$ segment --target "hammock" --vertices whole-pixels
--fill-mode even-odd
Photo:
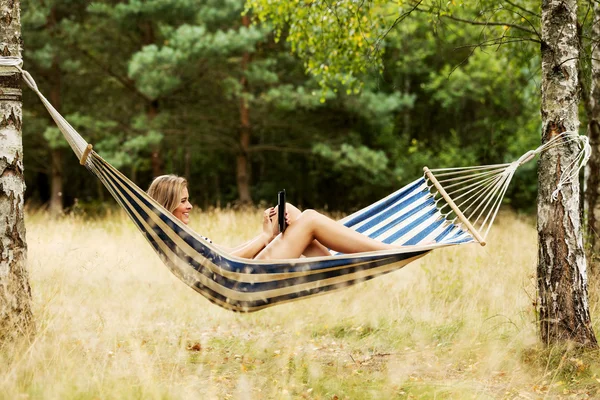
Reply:
[[[564,170],[553,198],[557,197],[562,187],[577,177],[579,169],[586,163],[591,149],[585,136],[579,136],[573,132],[566,132],[511,163],[472,167],[424,170],[424,176],[375,203],[339,221],[349,228],[385,243],[407,246],[391,250],[352,254],[335,253],[328,257],[265,261],[238,258],[227,254],[182,223],[121,173],[98,155],[92,148],[40,93],[35,82],[28,72],[21,69],[21,59],[0,56],[0,65],[13,66],[20,70],[26,83],[40,98],[82,164],[96,175],[133,221],[168,268],[181,280],[215,304],[234,312],[254,312],[267,307],[334,291],[392,272],[425,255],[434,248],[471,243],[485,244],[485,239],[496,216],[504,195],[517,167],[530,160],[540,152],[566,143],[580,146],[579,156]]]

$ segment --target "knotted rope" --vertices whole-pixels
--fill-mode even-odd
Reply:
[[[554,192],[551,194],[551,201],[556,201],[560,192],[565,185],[569,184],[578,179],[580,170],[586,165],[591,155],[592,149],[587,136],[583,135],[579,135],[575,132],[571,131],[567,131],[556,136],[546,143],[536,149],[536,154],[554,148],[563,144],[575,142],[579,144],[580,148],[576,156],[563,170],[560,176],[559,181]]]

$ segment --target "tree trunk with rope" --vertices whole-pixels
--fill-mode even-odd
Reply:
[[[34,327],[31,309],[31,294],[26,263],[26,244],[24,218],[24,197],[25,185],[23,173],[22,120],[22,105],[21,74],[13,67],[0,67],[0,251],[0,343],[10,341],[33,332]],[[21,43],[20,0],[0,0],[0,36],[2,56],[21,57]]]
[[[551,345],[571,340],[583,346],[596,347],[597,343],[591,324],[588,301],[586,264],[580,215],[580,190],[578,179],[560,189],[556,202],[551,199],[562,171],[575,159],[579,149],[575,143],[560,142],[562,144],[541,154],[538,171],[538,260],[537,273],[540,332],[543,343]],[[565,131],[579,131],[578,106],[578,61],[577,0],[551,0],[542,2],[542,43],[541,47],[542,63],[542,142],[545,143]]]
[[[600,260],[600,47],[593,43],[592,48],[591,71],[591,86],[589,94],[589,100],[586,109],[588,116],[588,135],[592,149],[591,156],[586,167],[585,190],[585,206],[588,230],[587,235],[591,259],[590,262],[590,271],[593,271],[592,266]],[[594,16],[592,26],[592,38],[595,40],[600,40],[600,4],[593,2],[593,8]]]

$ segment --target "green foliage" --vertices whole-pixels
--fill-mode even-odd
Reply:
[[[316,96],[314,92],[308,93],[305,87],[302,86],[296,87],[290,84],[284,84],[270,89],[262,94],[262,100],[272,105],[280,110],[291,112],[298,109],[310,110],[318,107],[323,103],[320,98]],[[328,92],[327,98],[335,98],[334,92]]]
[[[380,92],[376,91],[366,90],[359,95],[354,97],[350,97],[345,101],[349,110],[355,113],[362,118],[379,127],[385,127],[393,123],[394,114],[400,111],[413,108],[416,98],[416,94],[404,93],[399,91],[391,93]]]
[[[339,84],[349,88],[349,92],[357,92],[362,86],[361,76],[368,71],[381,71],[382,66],[381,59],[383,49],[381,37],[392,22],[387,16],[391,10],[402,12],[405,5],[382,1],[359,2],[348,0],[332,2],[321,0],[314,1],[306,0],[298,0],[282,2],[274,2],[267,0],[247,0],[245,12],[251,12],[262,22],[268,22],[274,25],[277,40],[285,35],[293,51],[303,60],[307,73],[316,77],[322,89],[335,87]]]
[[[23,4],[23,32],[26,46],[25,65],[46,95],[100,154],[145,188],[156,172],[152,156],[159,154],[162,171],[188,175],[192,198],[203,206],[228,203],[237,200],[236,168],[240,145],[240,104],[247,106],[251,136],[248,152],[253,200],[272,202],[276,191],[285,186],[291,201],[309,207],[325,207],[349,211],[376,200],[422,175],[422,166],[447,167],[512,161],[539,143],[539,90],[534,79],[540,68],[536,52],[522,42],[491,47],[477,44],[494,37],[526,37],[526,33],[501,26],[474,26],[451,19],[502,21],[510,12],[489,0],[477,5],[461,2],[442,4],[425,0],[405,18],[416,2],[293,1],[289,2],[210,0],[87,2],[34,0]],[[48,178],[51,150],[65,146],[50,118],[30,92],[25,91],[24,137],[31,168],[26,170],[31,195],[43,202],[48,190],[38,183]],[[85,198],[90,201],[104,195],[84,170],[70,168],[73,158],[64,159],[65,199]],[[535,176],[532,163],[520,170],[506,201],[523,210],[535,203]],[[247,27],[241,19],[245,9],[253,23]],[[517,17],[509,22],[535,29]],[[512,2],[535,10],[530,1]]]
[[[58,128],[49,126],[44,130],[43,135],[44,139],[48,142],[48,146],[52,149],[63,148],[69,148],[68,144],[63,135]]]
[[[354,173],[359,175],[358,179],[367,180],[371,178],[377,178],[379,174],[386,174],[388,163],[388,159],[383,151],[376,151],[363,146],[355,147],[349,144],[342,144],[339,149],[332,149],[329,145],[321,143],[314,146],[312,151],[316,154],[332,162],[334,171],[351,175]]]
[[[135,80],[140,91],[152,99],[156,99],[167,94],[181,85],[179,70],[186,68],[193,68],[194,61],[203,58],[210,58],[229,55],[238,52],[253,52],[257,42],[264,40],[265,32],[255,27],[242,27],[238,30],[218,31],[214,33],[207,32],[206,27],[183,25],[165,37],[165,45],[160,47],[154,44],[146,46],[140,51],[134,54],[129,64],[129,77]]]
[[[109,2],[92,2],[88,8],[88,12],[100,14],[118,21],[129,27],[129,23],[133,20],[138,20],[155,19],[169,23],[176,23],[182,19],[189,15],[190,10],[202,3],[196,0],[178,0],[174,1],[156,0],[130,0],[127,2],[121,2],[114,5]]]
[[[430,82],[423,87],[430,92],[433,100],[439,102],[442,107],[455,111],[467,102],[475,103],[484,106],[491,101],[491,107],[502,107],[507,106],[506,99],[496,94],[504,94],[503,88],[511,84],[511,79],[505,73],[508,62],[506,55],[492,54],[481,51],[477,51],[471,56],[465,66],[460,68],[450,65],[445,65],[442,70],[432,74]]]

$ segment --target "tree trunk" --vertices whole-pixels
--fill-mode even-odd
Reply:
[[[63,212],[63,184],[62,177],[63,175],[62,150],[58,147],[51,149],[51,179],[50,184],[51,192],[49,208],[50,214],[53,216],[61,215]],[[50,95],[50,100],[54,107],[60,112],[61,102],[61,75],[60,68],[56,59],[55,59],[52,65],[52,72],[53,80]],[[52,15],[52,23],[55,23],[54,14],[54,9],[51,15]],[[53,125],[55,123],[50,117],[50,121]]]
[[[0,342],[8,341],[32,332],[34,327],[31,309],[31,293],[26,266],[26,244],[24,218],[24,197],[25,185],[23,173],[22,125],[22,102],[21,77],[15,68],[0,68],[0,251]],[[0,47],[3,56],[21,57],[21,45],[20,0],[0,0]]]
[[[157,177],[164,174],[164,162],[161,150],[161,145],[160,143],[153,146],[151,150],[151,165],[153,177]],[[142,33],[142,42],[144,46],[155,44],[155,36],[153,22],[147,21],[140,24],[140,29]],[[147,113],[148,121],[152,121],[158,113],[159,109],[159,102],[157,98],[148,104],[147,109]]]
[[[189,182],[191,181],[191,154],[190,145],[188,142],[184,151],[184,175],[185,179]],[[207,186],[203,186],[201,187],[205,187]]]
[[[240,149],[237,158],[237,170],[236,177],[240,203],[245,204],[251,204],[252,200],[250,192],[250,172],[248,156],[248,151],[250,143],[251,131],[248,103],[245,94],[248,93],[248,82],[245,73],[247,71],[250,60],[250,53],[244,52],[242,59],[242,76],[240,80],[242,88],[242,95],[240,99]],[[248,27],[250,24],[249,15],[243,15],[242,20],[243,26]]]
[[[411,123],[411,118],[413,111],[412,107],[405,107],[403,114],[403,132],[406,138],[410,138],[412,128]],[[407,72],[404,79],[404,92],[407,94],[411,93],[411,78]]]
[[[585,346],[596,346],[597,342],[592,329],[587,298],[587,285],[586,262],[581,231],[579,185],[577,180],[563,188],[556,201],[551,203],[551,195],[556,187],[561,172],[575,157],[578,149],[576,145],[564,143],[558,147],[542,153],[539,163],[538,174],[539,189],[538,198],[538,232],[539,248],[537,273],[541,335],[543,342],[549,345],[571,340]],[[542,106],[542,143],[546,142],[564,131],[578,131],[579,126],[578,111],[578,62],[577,5],[576,0],[549,0],[542,2]]]
[[[590,158],[586,167],[585,190],[585,207],[587,219],[588,237],[591,260],[590,271],[600,257],[600,139],[600,48],[595,42],[592,46],[591,75],[591,86],[589,96],[589,103],[586,108],[589,120],[588,127],[588,135],[592,149],[592,153]],[[600,5],[594,1],[593,6],[594,16],[592,26],[592,40],[600,40]]]
[[[52,216],[57,216],[63,214],[63,195],[62,166],[62,152],[60,148],[51,150],[51,194],[49,206],[49,211]]]
[[[151,165],[152,169],[153,177],[157,177],[164,174],[164,162],[162,156],[160,143],[154,146],[152,150],[151,157]],[[149,122],[155,118],[158,113],[158,101],[154,100],[156,101],[151,102],[148,108],[147,114]]]

